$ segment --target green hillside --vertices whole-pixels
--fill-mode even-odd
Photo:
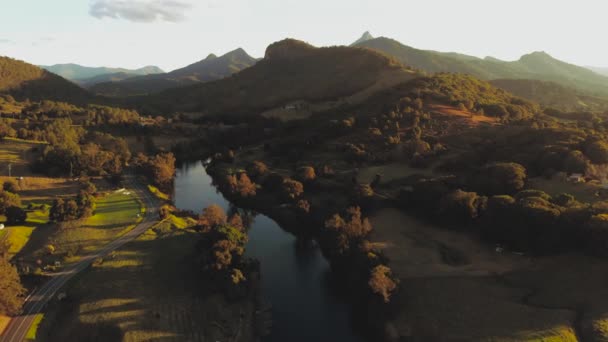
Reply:
[[[0,93],[9,94],[19,99],[42,100],[42,99],[81,103],[94,98],[88,92],[63,78],[33,65],[7,57],[0,57]]]
[[[508,62],[489,57],[484,59],[453,53],[446,53],[417,49],[402,44],[395,40],[382,37],[359,43],[355,46],[373,49],[394,57],[402,63],[427,72],[446,72],[467,73],[483,79],[528,79],[552,81],[571,88],[591,94],[597,94],[608,95],[608,77],[600,75],[588,69],[560,61],[543,52],[535,52],[522,56],[519,60]]]

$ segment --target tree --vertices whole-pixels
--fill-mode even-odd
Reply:
[[[512,194],[517,192],[524,187],[527,177],[526,170],[522,165],[515,163],[493,163],[483,166],[481,169],[474,177],[471,181],[475,185],[479,192],[491,195]]]
[[[301,167],[298,171],[298,178],[303,182],[310,182],[314,180],[315,180],[316,176],[315,170],[313,167],[309,166],[303,166],[305,167]]]
[[[605,141],[597,140],[590,143],[588,143],[585,149],[585,153],[593,163],[597,164],[601,164],[608,163],[608,145]]]
[[[352,247],[358,245],[372,230],[371,224],[367,218],[362,218],[362,214],[359,207],[351,207],[347,209],[345,217],[344,219],[340,214],[334,214],[330,219],[325,222],[325,226],[333,237],[339,254],[344,254],[349,251]]]
[[[199,219],[199,224],[204,227],[208,227],[212,228],[221,225],[226,224],[227,218],[225,211],[218,205],[213,204],[202,210],[203,212]]]
[[[390,268],[384,265],[378,265],[371,270],[370,278],[369,279],[368,284],[373,293],[380,295],[385,303],[388,303],[392,294],[394,293],[397,288],[397,284],[391,277],[391,272]]]
[[[251,197],[256,195],[256,188],[257,188],[256,184],[252,182],[246,173],[241,173],[239,177],[236,190],[239,195],[243,197]]]
[[[21,206],[21,201],[18,195],[15,194],[10,192],[4,191],[0,191],[0,214],[5,214],[7,208],[12,206],[19,207]]]
[[[291,179],[288,178],[283,180],[282,188],[284,193],[286,197],[293,200],[294,199],[298,198],[304,191],[304,187],[302,183],[298,181]]]
[[[0,258],[0,289],[2,289],[0,292],[0,314],[7,315],[14,315],[18,314],[21,307],[22,302],[19,297],[25,294],[25,290],[21,284],[18,273],[14,266],[12,266],[6,258]]]
[[[3,190],[11,193],[16,194],[19,190],[18,186],[15,181],[11,180],[8,180],[3,183]]]
[[[259,181],[259,179],[267,174],[269,170],[268,169],[267,165],[260,161],[254,161],[250,166],[248,169],[248,174],[253,178]]]
[[[63,200],[64,199],[58,198],[53,201],[49,213],[49,219],[54,222],[61,222],[64,220],[65,214],[65,204]]]
[[[443,197],[439,205],[440,208],[439,213],[448,220],[456,219],[462,222],[468,222],[478,217],[479,214],[488,198],[480,197],[474,192],[466,192],[459,189],[452,192]]]
[[[17,225],[22,224],[26,221],[27,217],[27,215],[25,211],[21,208],[16,206],[11,206],[6,209],[6,213],[5,214],[7,219],[7,223],[10,225]]]
[[[149,163],[152,171],[153,180],[155,184],[162,187],[166,187],[172,183],[175,172],[175,163],[176,159],[172,153],[163,153],[157,155],[151,159]]]

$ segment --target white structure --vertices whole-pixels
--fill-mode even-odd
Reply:
[[[568,181],[575,183],[581,183],[585,182],[584,176],[582,174],[578,173],[573,173],[575,174],[571,174],[568,178],[567,177]]]
[[[5,225],[4,224],[0,224],[0,230],[4,230],[5,229]]]

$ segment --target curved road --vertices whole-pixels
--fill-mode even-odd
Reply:
[[[133,175],[126,176],[128,186],[139,198],[144,204],[146,211],[143,216],[143,220],[134,228],[124,235],[110,243],[100,250],[82,258],[79,262],[66,266],[64,270],[60,272],[52,274],[50,279],[39,288],[34,291],[25,301],[22,314],[12,319],[0,338],[0,342],[21,342],[25,339],[26,335],[36,316],[55,295],[59,289],[78,273],[84,270],[97,258],[103,257],[127,243],[135,239],[146,231],[158,221],[158,213],[159,201],[154,198],[143,186],[137,183]]]

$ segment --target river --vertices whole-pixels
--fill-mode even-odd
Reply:
[[[263,298],[271,303],[273,323],[271,335],[262,338],[263,342],[322,342],[326,341],[355,342],[363,341],[354,332],[351,322],[349,305],[335,295],[336,290],[332,284],[329,265],[315,242],[302,243],[267,216],[259,214],[255,217],[248,233],[249,241],[246,247],[246,255],[261,261],[261,290]],[[177,208],[199,212],[209,204],[218,204],[228,212],[237,209],[216,190],[202,163],[186,164],[178,169],[175,181],[175,204]]]

